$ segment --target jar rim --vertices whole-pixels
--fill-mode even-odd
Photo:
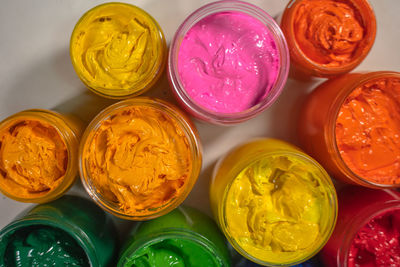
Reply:
[[[347,267],[349,252],[353,240],[358,233],[361,228],[362,228],[372,220],[379,216],[391,211],[396,211],[400,212],[400,199],[396,196],[397,199],[385,201],[384,203],[377,202],[372,205],[366,207],[360,211],[357,215],[352,217],[348,223],[349,225],[349,230],[341,233],[342,241],[337,253],[337,258],[336,258],[338,266],[342,266]],[[390,190],[386,190],[390,194],[394,194]]]
[[[301,160],[302,162],[313,165],[322,175],[320,178],[329,194],[325,196],[327,202],[332,208],[330,213],[327,217],[327,221],[332,223],[327,223],[326,228],[322,236],[321,241],[317,247],[316,245],[314,250],[305,257],[298,259],[294,262],[286,262],[282,263],[266,262],[251,255],[239,245],[231,235],[228,229],[228,224],[226,216],[226,204],[224,204],[222,209],[218,207],[218,210],[222,231],[234,248],[244,257],[258,264],[272,266],[280,266],[288,264],[293,265],[301,263],[311,258],[319,252],[328,241],[335,227],[338,214],[338,202],[335,188],[329,175],[321,165],[309,156],[299,151],[292,151],[285,149],[280,149],[279,151],[267,152],[261,152],[257,155],[248,159],[226,175],[232,177],[226,186],[221,200],[222,204],[227,202],[227,196],[233,183],[239,174],[248,167],[264,158],[274,156],[290,155],[290,157],[294,157]]]
[[[227,262],[225,262],[224,258],[219,252],[216,246],[208,239],[202,235],[196,232],[186,229],[176,227],[178,228],[168,228],[162,229],[162,233],[154,233],[141,238],[137,239],[126,247],[123,252],[118,263],[118,266],[124,266],[129,257],[133,256],[137,251],[147,246],[172,238],[192,241],[206,250],[217,260],[223,264],[223,266],[229,266]]]
[[[69,45],[70,58],[74,69],[77,75],[87,88],[98,95],[104,97],[111,99],[125,99],[137,96],[149,90],[157,81],[161,76],[167,61],[167,46],[164,32],[156,20],[145,10],[133,4],[121,2],[106,2],[98,5],[86,11],[79,19],[75,25],[71,34]],[[73,49],[75,36],[78,28],[83,21],[91,12],[95,12],[97,9],[106,8],[113,5],[126,6],[139,12],[146,17],[154,24],[156,30],[158,31],[157,38],[160,43],[160,50],[159,48],[160,59],[155,61],[150,71],[148,71],[146,76],[143,80],[144,82],[144,86],[134,86],[127,89],[93,88],[90,84],[81,74],[81,70],[77,67],[77,63],[74,56]]]
[[[63,220],[51,216],[43,215],[27,215],[27,216],[14,221],[9,224],[0,231],[0,240],[4,240],[4,238],[15,233],[17,231],[25,229],[30,227],[37,226],[47,226],[62,230],[75,240],[80,246],[84,252],[89,262],[90,266],[98,266],[98,259],[96,255],[94,245],[89,238],[85,232],[80,228],[68,223]],[[0,257],[0,261],[5,259],[4,257]]]
[[[0,129],[9,126],[16,121],[25,119],[29,119],[45,122],[55,129],[61,138],[66,147],[68,158],[68,164],[64,176],[60,179],[63,179],[57,187],[42,195],[33,197],[22,197],[14,195],[0,187],[1,192],[8,197],[17,201],[24,202],[45,203],[62,196],[72,185],[75,180],[77,172],[77,165],[75,161],[77,157],[73,142],[73,141],[78,139],[78,133],[74,131],[74,130],[63,117],[60,113],[51,110],[41,109],[27,109],[14,114],[6,118],[0,122]],[[66,187],[62,185],[67,185]]]
[[[304,0],[291,0],[287,5],[282,15],[281,25],[288,24],[289,34],[285,35],[287,42],[296,49],[290,49],[297,52],[300,58],[305,61],[305,64],[292,59],[297,58],[297,53],[295,57],[291,57],[292,62],[296,67],[300,66],[310,70],[307,71],[312,73],[310,75],[317,76],[328,77],[342,74],[350,71],[359,65],[366,57],[372,48],[376,37],[376,17],[373,8],[367,0],[349,0],[353,6],[355,6],[361,15],[364,24],[368,24],[371,29],[368,32],[368,36],[365,47],[361,51],[359,57],[351,61],[346,64],[335,67],[327,67],[312,60],[308,57],[300,47],[295,37],[293,26],[294,14],[297,7]],[[365,9],[365,12],[361,12],[360,9]]]
[[[339,168],[347,176],[352,180],[359,181],[365,186],[373,188],[389,188],[400,187],[400,183],[396,184],[384,184],[376,183],[367,179],[363,178],[359,175],[354,172],[346,163],[343,159],[340,153],[337,142],[336,137],[336,122],[341,108],[343,104],[351,93],[359,87],[366,83],[384,78],[396,78],[400,79],[400,72],[388,71],[377,71],[373,72],[352,73],[361,75],[357,80],[351,83],[347,84],[345,88],[338,95],[333,101],[332,108],[329,112],[328,117],[330,118],[330,122],[325,125],[327,134],[329,137],[325,140],[331,140],[329,143],[332,148],[333,152],[337,155],[338,160]],[[330,127],[326,125],[332,125]]]
[[[131,220],[146,220],[158,217],[167,213],[181,204],[191,191],[199,175],[202,163],[202,150],[196,129],[188,117],[181,111],[171,104],[163,100],[149,97],[135,97],[137,98],[128,99],[118,102],[104,109],[91,121],[83,135],[79,151],[79,170],[81,177],[82,184],[89,195],[100,207],[114,215],[121,218]],[[91,174],[88,168],[87,161],[83,155],[85,154],[91,137],[101,124],[105,120],[109,118],[119,110],[132,106],[143,106],[153,108],[166,115],[179,125],[181,130],[184,131],[189,147],[191,154],[192,169],[184,189],[180,195],[172,199],[165,204],[157,208],[154,212],[142,215],[138,214],[128,214],[121,211],[116,204],[111,202],[102,196],[100,192],[91,183],[92,179]]]
[[[222,0],[204,5],[190,14],[181,24],[177,30],[171,42],[168,59],[168,67],[167,65],[168,78],[174,94],[185,107],[189,108],[189,111],[196,117],[215,124],[226,125],[239,123],[253,118],[273,104],[281,93],[286,83],[290,65],[289,52],[285,38],[279,26],[269,14],[262,9],[255,5],[237,0]],[[193,26],[202,19],[210,15],[221,12],[230,12],[228,11],[239,12],[249,15],[263,23],[271,34],[277,46],[280,58],[280,67],[276,80],[270,89],[266,97],[258,103],[250,108],[241,112],[229,113],[220,113],[207,109],[194,101],[185,90],[178,71],[178,55],[182,39]]]

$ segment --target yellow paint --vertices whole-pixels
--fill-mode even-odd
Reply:
[[[227,196],[226,214],[227,218],[227,225],[232,236],[246,252],[260,259],[270,260],[274,258],[284,260],[284,252],[290,253],[291,258],[295,252],[301,253],[315,242],[319,234],[320,207],[325,198],[316,184],[320,182],[315,170],[293,158],[285,156],[276,156],[262,159],[243,170],[236,178],[231,186]],[[236,218],[243,218],[241,221]]]
[[[55,128],[45,121],[27,118],[14,121],[6,127],[1,128],[0,133],[1,146],[0,151],[0,187],[9,194],[21,198],[34,198],[48,193],[58,187],[63,180],[66,172],[68,161],[68,154],[66,145],[60,135]]]
[[[335,224],[337,208],[335,191],[328,175],[317,163],[297,148],[280,140],[272,139],[258,139],[237,147],[218,163],[211,182],[210,191],[210,199],[213,212],[222,230],[235,249],[245,256],[254,258],[267,265],[288,265],[298,263],[311,257],[322,247],[329,237]]]
[[[192,168],[192,159],[187,137],[176,121],[159,110],[151,107],[143,106],[131,106],[120,109],[107,119],[102,121],[100,126],[89,140],[88,148],[84,150],[83,158],[89,166],[90,177],[97,191],[109,201],[117,203],[122,211],[129,216],[152,214],[156,210],[178,197],[183,193],[189,181]]]
[[[120,97],[136,95],[149,88],[159,76],[162,71],[166,56],[166,48],[164,36],[156,21],[142,9],[128,4],[118,3],[108,3],[96,7],[88,11],[77,24],[72,34],[70,51],[73,64],[78,75],[87,86],[96,92],[106,96],[115,97]]]

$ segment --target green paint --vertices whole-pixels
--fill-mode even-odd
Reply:
[[[9,239],[8,245],[5,252],[4,259],[6,266],[14,267],[21,266],[33,266],[37,267],[56,266],[89,266],[88,259],[83,250],[73,238],[63,230],[47,226],[33,226],[27,228],[21,229],[12,234]]]
[[[162,266],[184,267],[187,266],[197,267],[210,266],[208,267],[217,266],[221,266],[220,261],[207,249],[202,245],[192,240],[187,240],[180,238],[170,238],[147,245],[137,250],[133,256],[128,259],[124,266],[125,267],[139,267]]]
[[[0,267],[61,266],[76,266],[115,267],[115,255],[118,250],[115,227],[110,216],[106,215],[104,211],[91,201],[80,197],[66,195],[52,202],[44,204],[37,205],[23,211],[17,218],[4,228],[0,230]],[[57,259],[56,264],[30,264],[33,256],[37,257],[43,253],[43,257],[52,256]],[[17,260],[17,256],[13,257],[9,255],[19,255],[19,261],[24,263],[18,264],[11,262]],[[79,264],[81,254],[85,255],[83,264]],[[65,256],[62,262],[61,257]],[[78,263],[74,265],[74,261]]]
[[[118,267],[152,267],[156,266],[175,267],[191,266],[194,267],[213,266],[224,267],[231,266],[229,254],[224,237],[213,220],[208,216],[193,208],[181,206],[165,215],[155,219],[138,223],[131,233],[130,237],[126,243],[118,263]]]

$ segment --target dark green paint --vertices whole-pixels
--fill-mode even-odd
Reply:
[[[4,259],[6,266],[14,267],[23,266],[34,266],[38,267],[55,266],[89,266],[88,260],[86,255],[82,248],[78,244],[69,234],[64,231],[57,228],[45,226],[32,226],[16,231],[9,239],[8,245],[5,252]]]
[[[115,266],[115,253],[117,252],[116,231],[115,227],[110,217],[106,215],[104,211],[91,201],[80,197],[70,196],[65,196],[52,202],[35,206],[23,212],[12,222],[0,231],[0,267],[7,266],[4,260],[7,249],[11,243],[17,241],[12,237],[16,234],[27,233],[33,229],[38,229],[48,227],[56,229],[67,233],[78,245],[85,254],[86,258],[92,266],[100,267],[109,266]],[[74,254],[76,252],[69,251],[68,253]],[[67,264],[57,266],[68,266]]]

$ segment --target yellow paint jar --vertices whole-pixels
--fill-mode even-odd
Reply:
[[[18,201],[25,202],[43,203],[51,201],[59,197],[71,187],[76,178],[78,167],[78,153],[79,139],[80,135],[83,130],[81,124],[77,119],[63,115],[49,110],[35,109],[19,112],[7,118],[0,123],[0,191],[8,197]]]
[[[151,88],[160,76],[164,68],[167,54],[165,37],[158,23],[145,11],[133,5],[122,3],[107,3],[95,7],[84,14],[77,23],[73,31],[70,42],[70,54],[73,65],[77,74],[84,84],[94,92],[104,97],[121,99],[139,95]]]
[[[330,178],[323,168],[313,159],[291,144],[275,139],[258,139],[239,146],[235,148],[217,163],[212,178],[210,188],[210,199],[214,217],[227,238],[234,248],[245,257],[259,264],[271,266],[290,265],[298,264],[310,258],[318,252],[328,240],[334,228],[337,214],[337,199],[335,190]]]

